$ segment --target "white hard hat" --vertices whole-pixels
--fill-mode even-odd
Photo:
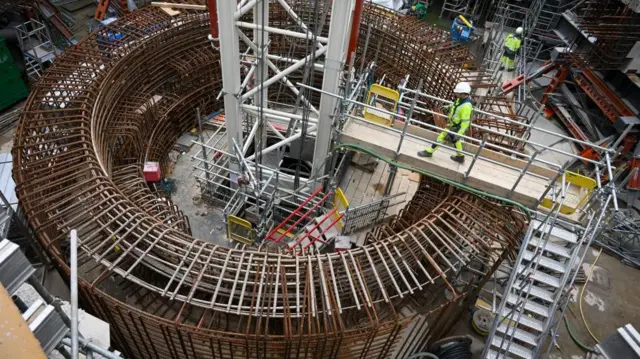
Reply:
[[[471,87],[469,83],[465,82],[461,82],[457,84],[454,89],[454,93],[461,94],[470,94],[471,92]]]
[[[523,29],[522,27],[518,27],[515,31],[515,32],[517,35],[521,35],[523,33]]]

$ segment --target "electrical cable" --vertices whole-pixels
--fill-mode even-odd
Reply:
[[[565,324],[570,337],[571,337],[574,342],[577,345],[582,349],[588,352],[598,352],[593,348],[589,347],[585,345],[579,340],[577,338],[571,329],[566,314],[564,317]]]
[[[598,261],[603,249],[601,248],[596,257],[594,261],[591,265],[591,267],[585,283],[581,290],[579,298],[579,308],[582,320],[588,332],[595,342],[599,344],[599,341],[590,329],[585,317],[582,303],[585,290],[590,280],[597,262]]]
[[[423,170],[406,165],[401,164],[391,159],[377,153],[370,149],[357,144],[347,143],[341,143],[334,149],[347,148],[352,148],[366,153],[396,167],[400,168],[428,176],[466,191],[486,197],[498,200],[517,207],[521,209],[531,219],[531,209],[515,201],[496,195],[473,188]]]

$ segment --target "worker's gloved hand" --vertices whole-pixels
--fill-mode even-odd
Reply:
[[[448,133],[445,139],[447,141],[453,143],[457,142],[459,140],[459,136],[449,133]]]
[[[447,105],[442,105],[440,108],[442,111],[447,112],[451,109],[451,104],[445,104]]]

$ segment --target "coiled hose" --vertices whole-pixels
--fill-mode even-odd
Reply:
[[[465,341],[457,341],[443,346],[434,354],[440,359],[472,359],[472,354],[469,342]]]

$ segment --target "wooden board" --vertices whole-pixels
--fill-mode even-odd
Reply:
[[[506,197],[515,183],[520,174],[520,169],[525,166],[527,162],[493,151],[483,150],[481,154],[491,160],[513,167],[509,168],[484,159],[478,159],[465,183],[468,186],[500,196]],[[455,153],[452,149],[439,148],[432,158],[421,158],[416,154],[429,145],[426,141],[406,136],[397,159],[397,162],[441,176],[459,183],[463,183],[465,174],[472,162],[470,157],[462,164],[452,161],[449,157]],[[396,149],[400,134],[360,121],[349,120],[342,133],[341,142],[359,145],[368,148],[381,155],[393,158]],[[534,207],[557,172],[546,168],[531,165],[510,198],[528,207]],[[565,204],[573,207],[577,206],[582,195],[579,189],[573,186],[569,188]],[[423,138],[435,139],[437,133],[423,129],[414,127],[407,132],[421,133]],[[469,152],[475,152],[477,147],[470,144],[465,144],[465,150]]]
[[[4,287],[0,285],[0,320],[0,358],[12,358],[47,359],[38,341],[30,330],[28,324],[26,323]]]

